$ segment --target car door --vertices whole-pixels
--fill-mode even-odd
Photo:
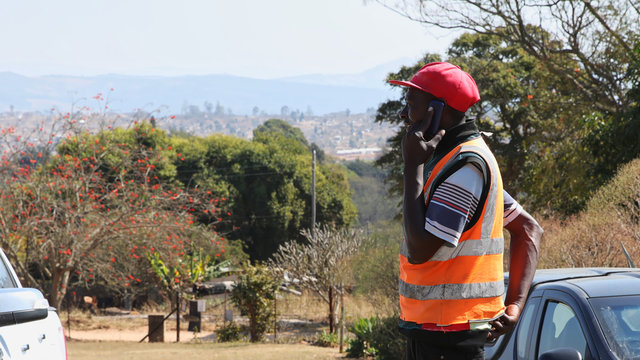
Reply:
[[[528,298],[515,329],[510,333],[503,336],[495,343],[485,345],[485,358],[489,360],[511,360],[515,359],[522,360],[531,359],[532,345],[535,341],[539,323],[538,319],[540,311],[539,311],[541,299],[540,294],[534,294]]]
[[[568,348],[577,350],[585,360],[593,359],[595,349],[591,340],[587,322],[584,315],[584,309],[574,297],[565,292],[557,290],[545,290],[543,297],[540,318],[540,325],[537,340],[530,353],[536,360],[543,354]]]

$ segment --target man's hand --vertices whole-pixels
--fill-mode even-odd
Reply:
[[[436,147],[444,135],[444,129],[430,139],[425,139],[426,131],[431,121],[433,111],[430,107],[424,120],[409,127],[402,141],[402,148],[404,164],[404,171],[403,220],[408,251],[408,261],[413,264],[423,263],[433,256],[442,245],[444,241],[425,230],[425,214],[426,208],[423,193],[424,180],[423,175],[424,164],[433,154]]]
[[[418,123],[411,124],[402,140],[402,154],[405,166],[418,166],[426,163],[433,153],[436,147],[444,135],[444,130],[440,130],[437,134],[430,139],[425,138],[427,129],[431,122],[433,114],[433,109],[430,107],[424,120]]]
[[[487,342],[492,342],[502,335],[503,335],[514,329],[520,315],[521,310],[518,305],[513,304],[507,306],[505,312],[502,316],[497,319],[490,322],[491,328],[487,338]]]

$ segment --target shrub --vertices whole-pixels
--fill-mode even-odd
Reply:
[[[398,325],[399,315],[394,315],[383,318],[378,318],[372,330],[371,337],[371,346],[375,348],[377,352],[376,359],[383,360],[398,360],[403,359],[406,347],[406,338],[399,332]]]
[[[357,337],[349,341],[349,345],[347,349],[347,357],[355,357],[374,356],[380,360],[390,360],[403,359],[406,345],[406,341],[402,334],[398,331],[398,315],[381,318],[359,318],[349,330]]]
[[[313,342],[313,345],[324,347],[334,347],[338,344],[339,338],[338,340],[338,335],[335,333],[327,332],[323,330],[322,332],[317,335]]]
[[[237,341],[241,340],[243,331],[242,332],[242,328],[233,322],[229,322],[219,329],[216,332],[218,342],[230,342]]]
[[[640,221],[640,168],[640,158],[622,167],[611,181],[603,186],[590,198],[584,211],[568,219],[560,220],[550,218],[541,220],[541,225],[545,230],[545,235],[542,243],[539,268],[599,266],[610,267],[627,266],[628,262],[622,249],[623,245],[629,252],[630,257],[637,266],[640,259],[640,249],[638,245],[640,241]]]
[[[349,341],[347,350],[347,357],[357,358],[374,355],[376,354],[376,349],[371,346],[371,342],[373,338],[372,332],[376,322],[375,316],[370,318],[359,318],[355,321],[353,326],[349,328],[349,332],[353,333],[356,337],[356,338]]]
[[[242,273],[239,277],[231,293],[231,299],[238,308],[242,315],[246,315],[249,319],[250,342],[256,342],[261,340],[270,324],[274,315],[274,308],[273,304],[277,290],[279,286],[279,282],[268,270],[265,266],[261,265],[252,266],[247,261],[242,269]]]

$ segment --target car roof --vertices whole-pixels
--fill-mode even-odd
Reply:
[[[567,282],[580,288],[590,297],[640,295],[640,268],[615,268],[593,267],[591,268],[573,268],[541,269],[537,270],[532,285],[532,289],[539,285],[550,283]],[[508,274],[505,274],[505,282],[508,278]]]
[[[567,281],[579,287],[591,298],[596,297],[615,296],[640,295],[640,270],[635,272],[626,272],[609,274],[605,276],[573,279]]]

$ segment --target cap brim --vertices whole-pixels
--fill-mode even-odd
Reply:
[[[400,85],[403,86],[416,88],[416,89],[427,92],[426,90],[419,86],[409,81],[389,80],[388,83],[396,85]]]

